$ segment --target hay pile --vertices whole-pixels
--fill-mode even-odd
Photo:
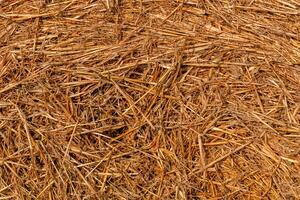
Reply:
[[[1,0],[0,5],[0,199],[215,199],[300,199],[300,2],[296,0],[181,0],[107,0]]]

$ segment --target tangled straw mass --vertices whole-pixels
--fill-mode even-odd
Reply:
[[[106,0],[1,0],[0,5],[0,199],[115,199],[129,200],[152,199],[300,199],[300,1],[294,0]]]

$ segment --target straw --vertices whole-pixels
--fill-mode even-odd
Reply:
[[[254,0],[250,1],[204,0],[161,1],[147,0],[71,0],[34,0],[30,1],[14,0],[0,2],[0,199],[193,199],[300,199],[300,3],[296,0]]]

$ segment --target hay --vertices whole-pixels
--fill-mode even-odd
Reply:
[[[237,1],[219,0],[186,0],[182,1],[126,0],[103,1],[97,0],[2,0],[0,6],[0,199],[261,199],[300,199],[300,4],[298,0],[241,0]]]

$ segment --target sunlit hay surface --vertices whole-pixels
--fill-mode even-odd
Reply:
[[[126,199],[130,200],[151,199],[300,199],[300,4],[298,0],[198,0],[110,0],[106,1],[94,0],[1,0],[0,5],[0,199]]]

